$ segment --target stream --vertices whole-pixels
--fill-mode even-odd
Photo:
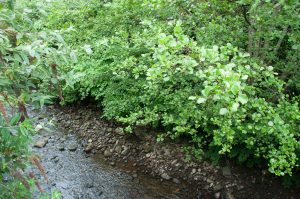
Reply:
[[[171,183],[167,182],[141,174],[134,173],[110,164],[100,154],[89,154],[85,153],[84,149],[77,137],[73,134],[66,133],[63,129],[54,125],[48,126],[51,130],[41,130],[40,133],[33,137],[33,145],[39,142],[45,142],[39,147],[32,147],[32,151],[41,159],[41,163],[46,171],[46,176],[50,179],[47,184],[40,171],[36,167],[31,167],[30,170],[33,170],[42,188],[49,194],[54,191],[60,191],[64,199],[103,199],[101,198],[122,199],[138,198],[145,199],[152,198],[171,199],[182,198],[177,195],[178,188]],[[31,116],[39,118],[39,120],[46,123],[51,120],[51,113],[45,113],[45,109],[43,114],[35,111],[31,111]],[[38,193],[34,193],[34,198],[38,198]]]

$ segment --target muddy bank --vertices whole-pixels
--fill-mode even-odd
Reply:
[[[221,198],[232,199],[236,198],[247,199],[274,199],[278,198],[296,199],[300,195],[300,191],[296,189],[284,189],[278,179],[268,175],[267,173],[260,170],[247,168],[238,166],[229,161],[225,161],[218,166],[214,166],[208,161],[186,161],[185,154],[182,150],[183,144],[172,141],[168,141],[161,143],[156,142],[156,132],[148,128],[143,127],[136,129],[134,134],[124,134],[118,124],[101,119],[101,113],[97,107],[85,105],[76,105],[78,106],[58,107],[49,107],[47,114],[51,114],[54,120],[68,135],[72,136],[76,135],[80,140],[80,144],[75,145],[82,148],[97,164],[103,162],[111,167],[127,171],[132,178],[137,180],[140,184],[149,184],[149,176],[154,177],[153,181],[156,186],[162,188],[161,193],[167,194],[166,196],[150,195],[149,198],[202,198],[206,199],[213,198],[217,199]],[[65,143],[59,146],[62,151],[67,151],[69,146]],[[137,196],[123,195],[127,198],[143,198],[142,195]],[[158,187],[157,190],[153,189],[149,192],[158,192]],[[129,187],[136,186],[131,184]],[[75,167],[71,170],[77,170]]]

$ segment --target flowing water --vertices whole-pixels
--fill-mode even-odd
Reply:
[[[50,193],[57,190],[60,191],[64,199],[82,198],[87,199],[109,198],[114,199],[147,198],[167,198],[171,199],[182,198],[178,196],[178,187],[173,186],[173,184],[141,174],[134,174],[130,171],[108,164],[104,157],[100,155],[89,155],[85,153],[83,148],[75,135],[65,133],[64,130],[54,126],[50,132],[44,131],[34,137],[34,143],[42,139],[47,138],[48,142],[43,148],[32,148],[33,152],[41,158],[41,162],[45,169],[50,182],[46,183],[38,169],[32,168],[46,193]],[[42,115],[41,120],[49,120]],[[50,117],[48,112],[48,117]]]

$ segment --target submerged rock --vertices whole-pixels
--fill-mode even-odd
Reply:
[[[64,151],[65,149],[65,145],[62,143],[58,145],[58,149],[61,151]]]
[[[78,146],[76,142],[71,142],[68,146],[68,150],[72,151],[76,151]]]

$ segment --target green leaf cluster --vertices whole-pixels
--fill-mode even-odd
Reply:
[[[300,122],[299,97],[297,97],[299,76],[298,63],[299,54],[297,46],[299,31],[298,21],[299,1],[211,1],[155,0],[133,1],[129,0],[99,1],[66,1],[54,1],[45,10],[50,14],[42,20],[45,29],[61,29],[66,31],[64,35],[66,42],[77,50],[77,64],[66,69],[64,92],[67,101],[71,102],[89,97],[95,99],[103,108],[106,118],[115,119],[128,125],[127,131],[131,131],[136,125],[150,125],[164,128],[166,134],[158,136],[158,141],[162,141],[166,135],[174,139],[184,136],[189,138],[192,146],[198,146],[197,154],[203,154],[202,150],[208,150],[213,159],[225,154],[242,162],[262,162],[268,165],[269,171],[278,176],[293,175],[299,164],[299,127]]]

